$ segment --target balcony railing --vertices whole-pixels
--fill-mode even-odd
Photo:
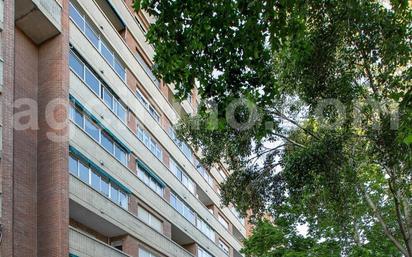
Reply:
[[[80,231],[76,229],[71,227],[69,230],[69,243],[70,253],[74,254],[78,256],[100,256],[121,257],[130,257],[130,256],[112,247],[111,246],[91,237]]]

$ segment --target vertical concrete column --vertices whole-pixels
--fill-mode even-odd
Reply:
[[[67,115],[66,108],[61,104],[67,104],[69,91],[69,78],[68,55],[69,46],[68,29],[69,22],[68,13],[68,0],[61,0],[63,8],[61,20],[62,28],[60,34],[48,40],[39,46],[39,86],[38,90],[39,110],[38,159],[38,257],[52,257],[68,256],[69,252],[68,243],[69,208],[68,197],[68,181],[69,177],[68,172],[68,126],[60,127],[50,124],[54,119],[59,125],[63,121],[67,121]],[[50,109],[55,111],[51,113],[45,113]]]
[[[15,9],[14,0],[4,0],[4,10],[5,10],[2,37],[3,35],[3,45],[2,47],[4,62],[3,70],[4,74],[4,85],[2,95],[3,127],[2,131],[3,147],[2,157],[0,161],[1,166],[2,198],[2,215],[1,219],[2,229],[2,242],[0,255],[5,257],[8,256],[13,256],[13,221],[12,223],[13,215],[13,138],[13,118],[14,80],[14,11]]]

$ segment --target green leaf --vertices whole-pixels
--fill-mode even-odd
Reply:
[[[408,135],[408,136],[404,138],[404,143],[408,145],[412,144],[412,134]]]

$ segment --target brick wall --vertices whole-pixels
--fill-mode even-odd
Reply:
[[[68,99],[69,79],[68,56],[69,46],[68,28],[69,20],[67,11],[69,0],[62,0],[63,9],[62,16],[62,33],[42,44],[39,48],[39,87],[38,91],[39,107],[39,124],[37,157],[38,159],[38,214],[37,218],[38,224],[38,256],[44,257],[55,256],[67,256],[69,251],[68,246],[69,207],[68,194],[68,181],[69,177],[68,168],[68,127],[58,128],[53,128],[47,123],[45,112],[46,107],[52,100],[59,99],[57,103],[62,104],[67,103]],[[59,105],[53,113],[54,118],[59,122],[67,120],[67,112],[64,106]],[[61,141],[52,142],[50,137],[55,135],[60,137]]]
[[[2,188],[2,218],[1,222],[3,226],[3,235],[1,247],[1,256],[13,256],[13,221],[12,223],[13,215],[12,201],[13,197],[13,134],[12,123],[14,91],[14,8],[14,0],[4,0],[4,10],[8,10],[4,14],[4,19],[2,37],[3,43],[2,47],[4,62],[3,70],[4,78],[4,84],[2,96],[3,126],[2,136],[3,140],[3,150],[1,162]]]
[[[37,208],[36,204],[37,198],[37,130],[35,117],[29,117],[30,108],[27,104],[15,109],[15,121],[27,125],[32,122],[34,126],[23,130],[18,129],[14,130],[14,195],[13,199],[14,203],[14,234],[13,239],[15,247],[15,256],[35,256],[37,245]],[[15,99],[19,100],[27,98],[37,102],[38,68],[38,49],[36,45],[17,28],[15,34]],[[33,107],[31,111],[38,112]],[[25,114],[22,118],[20,114]]]

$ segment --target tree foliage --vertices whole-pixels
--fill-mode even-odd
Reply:
[[[155,72],[166,82],[174,85],[178,99],[183,99],[195,86],[202,100],[197,115],[183,120],[179,128],[179,135],[203,153],[205,164],[224,161],[233,172],[222,186],[223,204],[233,203],[244,215],[248,209],[253,211],[252,221],[257,222],[256,234],[246,241],[245,252],[252,256],[301,256],[313,252],[320,239],[338,249],[340,255],[353,256],[412,256],[412,148],[412,71],[411,67],[412,41],[412,12],[407,0],[393,0],[385,5],[376,0],[308,0],[268,0],[262,1],[228,0],[193,1],[142,0],[134,2],[136,9],[142,8],[157,19],[147,33],[148,41],[155,46]],[[308,238],[300,237],[290,231],[299,223],[309,224]],[[261,216],[270,213],[275,221],[288,220],[283,224],[272,225],[260,222]]]

